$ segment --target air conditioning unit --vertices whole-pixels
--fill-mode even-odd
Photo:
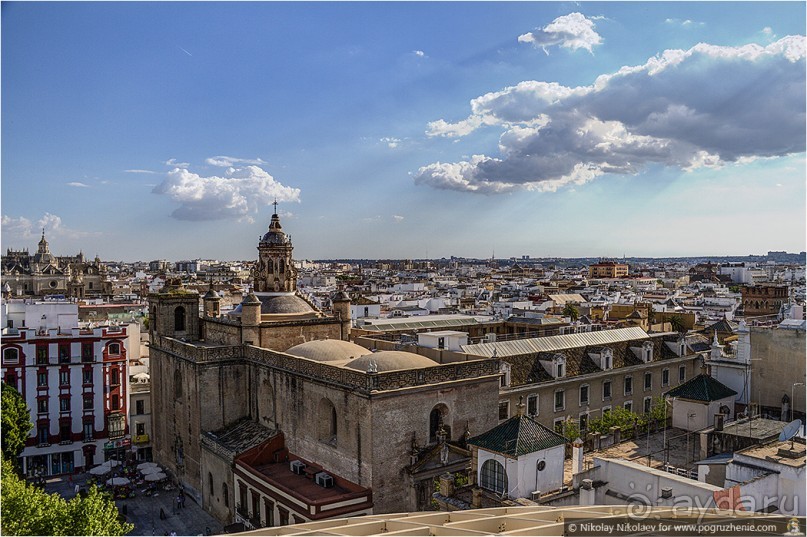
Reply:
[[[531,500],[535,502],[537,502],[542,494],[543,493],[539,490],[538,490],[531,492]]]
[[[290,463],[290,468],[292,472],[299,475],[303,474],[306,467],[306,464],[299,460],[295,460]]]
[[[315,475],[315,480],[316,484],[325,488],[332,488],[334,485],[334,481],[332,476],[324,472],[320,472]]]

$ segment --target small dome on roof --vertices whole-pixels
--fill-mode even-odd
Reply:
[[[371,360],[375,363],[378,372],[411,369],[417,369],[439,365],[429,358],[413,353],[402,351],[380,351],[375,353],[362,356],[347,363],[344,367],[364,372],[368,370]]]
[[[372,351],[354,343],[346,341],[334,339],[330,340],[315,340],[300,344],[290,348],[285,351],[288,354],[321,362],[345,361],[357,358],[368,354],[372,354]]]
[[[242,301],[241,304],[244,305],[248,305],[261,304],[261,302],[258,298],[254,293],[250,292]]]
[[[273,214],[271,220],[268,232],[261,238],[260,245],[285,245],[290,244],[290,238],[283,232],[279,221],[279,217],[277,214]]]

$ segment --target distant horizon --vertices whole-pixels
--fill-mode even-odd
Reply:
[[[87,251],[109,259],[188,258],[236,259],[250,256],[268,224],[274,202],[300,259],[431,259],[438,252],[465,258],[556,257],[685,257],[737,255],[724,252],[807,249],[807,172],[806,5],[802,2],[189,2],[5,2],[0,23],[2,46],[2,243],[17,248],[36,243],[43,227],[55,251]]]

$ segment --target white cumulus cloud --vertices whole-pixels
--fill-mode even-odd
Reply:
[[[68,182],[67,185],[68,186],[80,188],[89,188],[89,185],[86,184],[81,182]]]
[[[63,224],[62,218],[56,215],[47,212],[35,222],[25,217],[13,217],[5,215],[2,216],[2,224],[4,240],[27,240],[38,238],[43,229],[47,237],[62,237],[73,239],[102,235],[100,232],[92,232],[79,230],[68,227]]]
[[[415,183],[434,187],[484,193],[504,192],[517,189],[554,190],[565,185],[585,183],[605,174],[636,174],[655,164],[687,171],[805,152],[805,36],[789,36],[764,46],[753,44],[736,47],[718,46],[702,43],[687,50],[667,50],[641,64],[599,75],[590,86],[566,87],[551,81],[527,81],[472,99],[470,116],[457,122],[433,121],[427,125],[427,136],[468,136],[483,125],[501,130],[498,146],[487,148],[457,162],[438,162],[422,166],[414,176]]]
[[[180,205],[171,213],[176,219],[187,220],[248,219],[262,207],[271,203],[276,199],[282,202],[295,201],[299,202],[300,190],[277,182],[271,175],[258,166],[250,165],[237,168],[228,168],[222,176],[202,176],[179,166],[168,172],[164,181],[153,189],[153,193],[165,195]]]
[[[392,215],[393,220],[396,222],[402,222],[405,218],[404,216],[398,215]]]
[[[396,148],[400,144],[402,140],[397,138],[391,137],[384,137],[379,140],[380,142],[385,144],[390,148]]]
[[[551,23],[540,29],[518,36],[519,43],[527,43],[541,49],[548,54],[548,47],[557,46],[573,50],[584,49],[591,53],[594,46],[602,44],[602,38],[595,30],[593,19],[587,18],[581,13],[575,12],[557,18]]]

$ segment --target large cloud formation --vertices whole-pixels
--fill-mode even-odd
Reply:
[[[591,86],[569,88],[553,82],[529,81],[472,99],[470,117],[453,123],[441,119],[428,125],[427,137],[462,137],[484,127],[502,127],[497,156],[476,155],[465,161],[450,163],[437,162],[419,168],[414,181],[439,188],[488,193],[523,189],[553,191],[562,185],[584,183],[604,174],[637,174],[652,163],[688,170],[704,167],[718,167],[726,163],[798,153],[805,150],[805,36],[788,36],[764,47],[754,44],[731,48],[700,43],[688,50],[668,50],[638,66],[627,66],[614,73],[599,76]]]
[[[187,220],[250,219],[252,214],[256,214],[260,208],[274,201],[299,201],[300,189],[285,186],[278,182],[269,174],[258,166],[251,165],[238,168],[231,167],[226,170],[224,176],[215,176],[203,177],[184,168],[177,167],[167,173],[165,180],[153,189],[153,193],[166,195],[171,199],[181,205],[171,213],[176,219]]]

